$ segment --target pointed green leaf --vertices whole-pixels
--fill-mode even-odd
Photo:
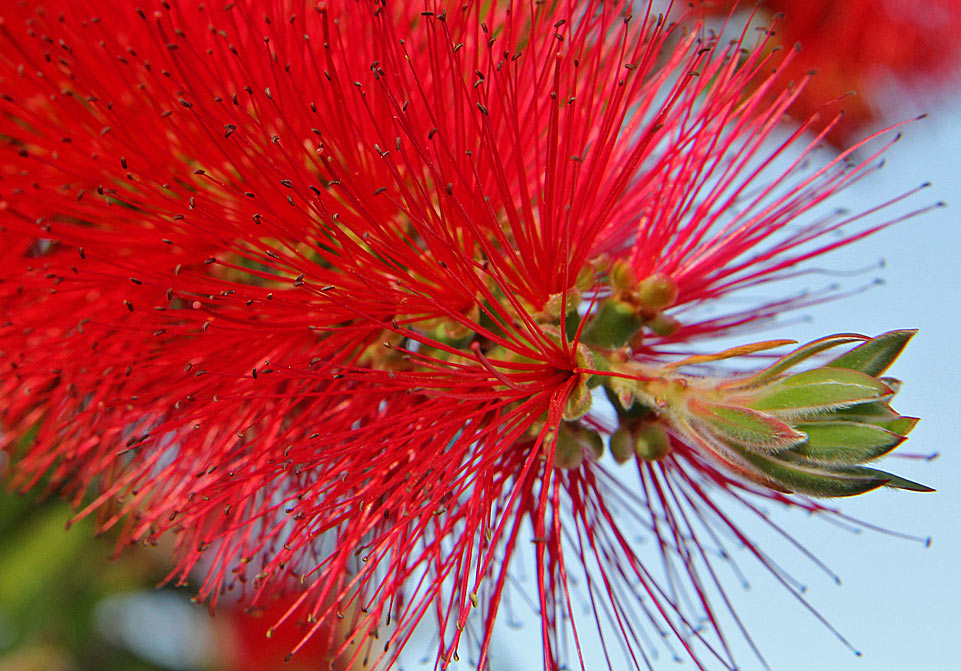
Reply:
[[[913,417],[901,416],[886,403],[880,402],[865,403],[843,408],[836,409],[826,413],[805,418],[806,422],[840,421],[855,422],[861,424],[869,424],[883,428],[903,436],[907,436],[920,419]]]
[[[887,332],[868,341],[831,361],[826,365],[830,367],[851,369],[860,371],[873,376],[880,375],[889,367],[902,351],[907,343],[915,334],[916,330],[907,329]]]
[[[749,377],[740,379],[736,378],[720,385],[719,388],[726,389],[745,389],[758,386],[771,380],[792,367],[817,354],[827,349],[849,343],[866,341],[866,337],[858,334],[837,334],[818,339],[808,343],[782,357],[773,364]]]
[[[776,452],[798,444],[805,440],[805,435],[794,429],[789,425],[770,415],[746,408],[705,403],[693,399],[688,405],[689,409],[694,417],[725,441],[738,445],[746,449],[767,452]]]
[[[901,436],[907,436],[913,429],[920,420],[916,417],[900,416],[898,418],[878,424],[878,425]]]
[[[894,488],[920,492],[934,492],[936,490],[927,486],[878,469],[860,466],[855,466],[839,469],[845,473],[861,477],[872,477],[884,479],[883,485]]]
[[[798,424],[794,428],[806,434],[809,438],[806,442],[792,448],[790,452],[816,462],[831,464],[857,464],[877,458],[897,447],[904,440],[903,436],[878,426],[841,421]]]
[[[885,484],[888,480],[880,475],[842,472],[814,465],[792,462],[786,462],[776,458],[739,450],[745,459],[786,490],[801,494],[819,497],[842,497],[858,495],[875,489]]]
[[[891,377],[883,376],[878,378],[879,380],[890,388],[895,395],[900,391],[902,385],[902,381],[898,379]]]
[[[760,392],[760,396],[747,404],[751,408],[785,417],[801,417],[825,412],[854,405],[881,400],[890,395],[891,391],[887,386],[870,376],[854,370],[835,368],[819,368],[798,373],[773,383]]]
[[[886,403],[881,401],[865,403],[833,410],[829,413],[819,416],[815,419],[820,420],[824,419],[828,420],[855,421],[864,423],[879,424],[896,419],[900,416]]]

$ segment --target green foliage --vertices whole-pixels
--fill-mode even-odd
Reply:
[[[161,568],[145,550],[133,550],[114,560],[109,557],[113,548],[109,539],[95,539],[93,519],[85,519],[65,530],[73,512],[57,498],[42,500],[35,496],[24,496],[9,492],[0,482],[0,669],[34,670],[67,669],[74,671],[149,671],[157,667],[105,641],[95,627],[94,611],[105,598],[130,591],[152,588],[162,577]]]

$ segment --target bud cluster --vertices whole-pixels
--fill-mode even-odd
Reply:
[[[631,460],[656,461],[669,457],[675,440],[714,465],[773,490],[825,497],[853,496],[884,485],[917,491],[931,491],[924,486],[866,465],[896,448],[913,428],[918,419],[899,415],[889,405],[900,383],[883,375],[915,332],[911,330],[892,331],[873,338],[855,334],[831,335],[803,345],[754,374],[729,377],[699,376],[685,371],[695,366],[758,353],[795,342],[782,340],[761,342],[657,366],[641,363],[637,354],[649,334],[662,335],[680,326],[666,311],[678,299],[678,285],[668,276],[657,272],[641,280],[624,260],[611,262],[601,258],[587,264],[570,290],[552,296],[541,309],[527,305],[541,332],[559,349],[570,348],[573,374],[560,423],[544,432],[545,453],[553,446],[553,465],[562,469],[579,468],[585,459],[599,460],[607,445],[618,464]],[[446,359],[483,355],[487,366],[509,368],[532,360],[500,346],[487,347],[482,336],[461,333],[452,350],[434,352]],[[588,418],[597,387],[602,387],[616,412],[618,424],[607,439]],[[816,367],[798,370],[799,365],[832,349],[847,345],[856,347]],[[482,314],[514,311],[508,302],[491,305],[490,300],[479,309]],[[531,440],[546,430],[547,414],[529,429]],[[451,332],[459,325],[437,324],[436,330]]]

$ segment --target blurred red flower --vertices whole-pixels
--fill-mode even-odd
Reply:
[[[307,671],[330,668],[338,671],[349,669],[349,654],[338,661],[332,659],[323,643],[323,634],[311,638],[299,649],[296,656],[291,656],[290,652],[301,640],[307,621],[298,621],[295,625],[274,629],[273,625],[290,606],[296,595],[291,595],[271,601],[264,609],[257,608],[252,611],[238,603],[224,604],[217,610],[214,621],[217,625],[215,647],[217,651],[212,667],[218,671],[273,671],[279,669],[288,669],[292,671]]]
[[[958,66],[961,55],[961,4],[954,0],[785,0],[763,0],[756,5],[764,15],[780,15],[772,42],[787,47],[800,46],[800,54],[785,68],[784,77],[802,80],[811,69],[817,72],[790,110],[793,117],[803,120],[822,110],[826,102],[843,97],[840,106],[845,110],[845,117],[828,136],[838,145],[846,144],[874,122],[891,120],[883,107],[889,102],[884,87],[892,76],[919,95],[930,97],[930,89],[948,82],[957,82],[961,71]],[[753,8],[753,4],[729,0],[706,0],[704,4],[711,12],[725,14],[734,8]],[[821,122],[822,127],[832,121],[829,116]]]
[[[358,637],[380,637],[373,653],[393,661],[422,619],[438,627],[437,660],[456,659],[465,627],[483,665],[526,524],[531,526],[545,669],[580,650],[568,586],[570,572],[581,571],[590,597],[636,667],[649,658],[642,623],[673,633],[691,656],[733,662],[720,626],[724,590],[713,578],[714,528],[735,533],[764,566],[771,565],[724,513],[724,502],[761,514],[746,494],[818,511],[821,506],[786,493],[852,494],[886,484],[913,488],[893,476],[817,462],[803,482],[768,453],[766,440],[786,449],[807,436],[791,421],[747,407],[769,401],[769,382],[730,392],[738,407],[718,406],[721,391],[690,386],[670,367],[695,344],[822,298],[803,296],[705,320],[696,309],[726,294],[792,273],[794,265],[885,225],[810,210],[871,169],[883,146],[859,164],[847,152],[809,171],[817,141],[771,135],[804,86],[780,89],[765,43],[721,45],[653,15],[608,2],[411,4],[345,0],[306,5],[242,0],[224,6],[171,0],[130,7],[104,2],[9,2],[2,12],[0,62],[0,312],[2,446],[29,443],[14,465],[13,484],[29,488],[46,476],[106,528],[120,525],[124,542],[153,542],[166,532],[177,536],[175,580],[201,575],[199,597],[215,603],[225,590],[239,590],[247,604],[266,606],[278,591],[297,593],[281,620],[300,619],[331,654],[367,651],[329,625],[345,618]],[[884,415],[892,387],[854,370],[860,402]],[[616,458],[636,462],[639,485],[627,489],[598,458],[614,433]],[[636,553],[629,538],[652,535],[671,576],[661,579]],[[594,387],[608,391],[612,420],[590,410]],[[891,450],[914,422],[884,432]]]

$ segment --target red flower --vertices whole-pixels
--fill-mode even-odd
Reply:
[[[223,606],[216,611],[217,655],[212,666],[218,671],[247,671],[251,669],[266,671],[288,668],[292,671],[308,671],[331,668],[339,670],[349,667],[333,661],[323,646],[323,634],[315,636],[301,646],[296,656],[291,657],[289,653],[300,641],[307,623],[298,621],[297,626],[286,626],[275,630],[272,625],[281,617],[290,606],[295,595],[266,604],[266,609],[255,608],[252,612],[235,603]],[[344,655],[342,660],[348,660],[350,655]]]
[[[836,144],[848,143],[859,131],[878,119],[891,118],[884,114],[885,98],[883,88],[885,78],[893,76],[920,92],[926,84],[957,80],[961,45],[957,37],[961,28],[961,5],[955,0],[896,1],[858,0],[763,0],[759,5],[762,11],[785,16],[777,23],[774,40],[785,48],[800,44],[800,53],[783,74],[787,77],[801,79],[813,68],[817,73],[790,111],[794,117],[803,120],[820,111],[828,101],[843,97],[845,119],[835,127],[830,136]],[[714,12],[726,13],[740,3],[730,0],[705,0],[704,6]]]
[[[130,543],[177,535],[176,581],[200,571],[199,597],[215,603],[223,590],[241,589],[248,603],[268,605],[275,590],[302,591],[287,612],[335,654],[366,651],[328,625],[345,617],[358,637],[380,636],[373,653],[392,661],[425,616],[439,628],[438,660],[456,659],[465,627],[485,660],[495,617],[528,521],[532,526],[545,669],[573,653],[560,636],[575,628],[567,577],[580,569],[599,616],[608,618],[634,666],[648,659],[641,621],[673,631],[692,657],[730,657],[709,592],[718,594],[703,537],[722,527],[770,564],[724,513],[724,500],[759,512],[747,493],[817,511],[822,507],[784,492],[847,495],[884,485],[921,487],[851,463],[891,450],[914,424],[885,405],[893,391],[856,357],[819,382],[827,395],[856,387],[859,394],[824,406],[821,419],[855,406],[876,414],[842,420],[886,442],[869,456],[837,463],[800,445],[820,430],[802,423],[803,410],[782,403],[789,367],[820,348],[815,344],[749,385],[706,383],[676,369],[676,350],[805,303],[799,298],[700,322],[695,307],[784,274],[796,263],[875,230],[859,218],[798,220],[872,166],[841,157],[807,174],[802,164],[817,144],[799,145],[803,129],[778,146],[770,134],[802,88],[779,90],[763,45],[722,46],[653,16],[608,3],[396,3],[344,0],[297,8],[252,1],[221,5],[160,2],[136,10],[106,2],[16,3],[3,11],[0,74],[2,315],[1,445],[30,441],[13,474],[15,485],[33,486],[45,475]],[[598,458],[607,440],[620,462],[635,454],[639,484],[627,489]],[[634,533],[654,535],[671,587],[634,552]],[[908,338],[900,332],[863,345],[889,362]],[[608,391],[614,420],[589,412],[594,387]],[[692,601],[673,596],[679,574]]]

